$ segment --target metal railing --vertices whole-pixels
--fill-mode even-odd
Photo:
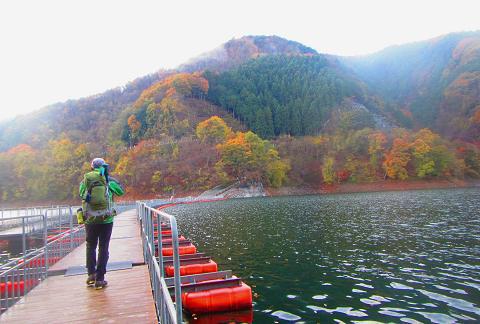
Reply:
[[[66,217],[64,215],[69,213],[71,208],[70,206],[56,206],[54,207],[31,207],[20,209],[5,209],[1,210],[1,215],[0,219],[1,223],[0,230],[0,235],[5,231],[16,227],[20,227],[22,224],[21,216],[29,216],[42,215],[47,214],[49,218],[49,223],[56,222],[60,221],[62,217]]]
[[[7,235],[9,240],[21,240],[21,254],[17,253],[18,257],[0,265],[0,314],[6,310],[48,276],[48,269],[66,255],[85,241],[84,226],[78,226],[71,207],[63,207],[59,208],[46,208],[43,214],[0,219],[1,228],[7,222],[21,223],[21,231],[10,231]],[[28,246],[34,244],[33,248]]]
[[[181,290],[179,247],[177,223],[175,217],[164,212],[151,208],[144,202],[137,202],[137,210],[140,221],[144,258],[147,265],[148,265],[157,316],[159,323],[182,323],[183,321]],[[165,222],[169,223],[171,228],[173,255],[175,303],[173,301],[166,283],[163,262],[161,224]],[[154,232],[155,224],[156,222],[158,229],[158,250],[157,250]]]
[[[44,214],[46,210],[51,209],[56,209],[64,207],[69,207],[70,206],[62,205],[54,205],[50,206],[40,206],[30,207],[8,208],[0,208],[0,219],[8,218],[13,217],[28,216],[39,215]]]

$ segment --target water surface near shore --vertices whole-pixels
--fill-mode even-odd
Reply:
[[[438,190],[345,194],[330,195],[241,199],[204,204],[182,205],[166,210],[177,217],[183,234],[194,241],[200,251],[208,253],[218,263],[221,270],[230,269],[252,286],[254,294],[254,321],[259,323],[278,321],[332,322],[336,320],[345,322],[370,320],[414,323],[418,321],[444,323],[480,320],[480,189],[458,189],[454,190]]]

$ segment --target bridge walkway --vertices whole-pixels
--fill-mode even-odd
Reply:
[[[98,323],[157,323],[154,303],[147,266],[144,264],[142,247],[139,226],[135,211],[131,210],[118,215],[115,221],[110,244],[110,251],[109,266],[116,265],[119,270],[111,270],[107,272],[106,279],[109,283],[107,288],[101,290],[85,287],[86,274],[69,275],[69,271],[85,264],[85,243],[76,249],[49,269],[49,277],[30,292],[6,312],[0,316],[0,322],[5,323],[75,323],[79,322]]]

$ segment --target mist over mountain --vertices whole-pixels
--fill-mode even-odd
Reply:
[[[457,179],[480,177],[480,32],[450,34],[421,42],[391,47],[374,54],[360,57],[343,57],[321,54],[299,43],[274,36],[247,36],[233,40],[178,67],[138,78],[124,86],[85,98],[52,105],[31,114],[0,124],[0,202],[22,199],[67,199],[75,196],[73,185],[79,181],[80,171],[88,169],[86,161],[96,156],[104,156],[111,162],[112,170],[127,184],[130,195],[159,195],[177,192],[197,192],[222,183],[264,183],[267,187],[332,185],[336,183],[415,179]],[[53,191],[43,190],[50,173],[66,174],[61,185],[52,182]]]
[[[475,116],[480,116],[480,31],[449,34],[425,41],[390,47],[371,55],[359,57],[340,58],[343,62],[355,72],[361,79],[367,83],[372,91],[381,96],[383,100],[401,110],[402,114],[399,118],[405,126],[412,128],[429,127],[451,138],[461,138],[469,140],[478,140],[480,135],[478,125]]]

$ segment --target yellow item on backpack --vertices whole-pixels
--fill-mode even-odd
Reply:
[[[80,207],[77,211],[76,216],[77,214],[77,223],[80,224],[84,224],[84,218],[83,209],[81,208]]]

